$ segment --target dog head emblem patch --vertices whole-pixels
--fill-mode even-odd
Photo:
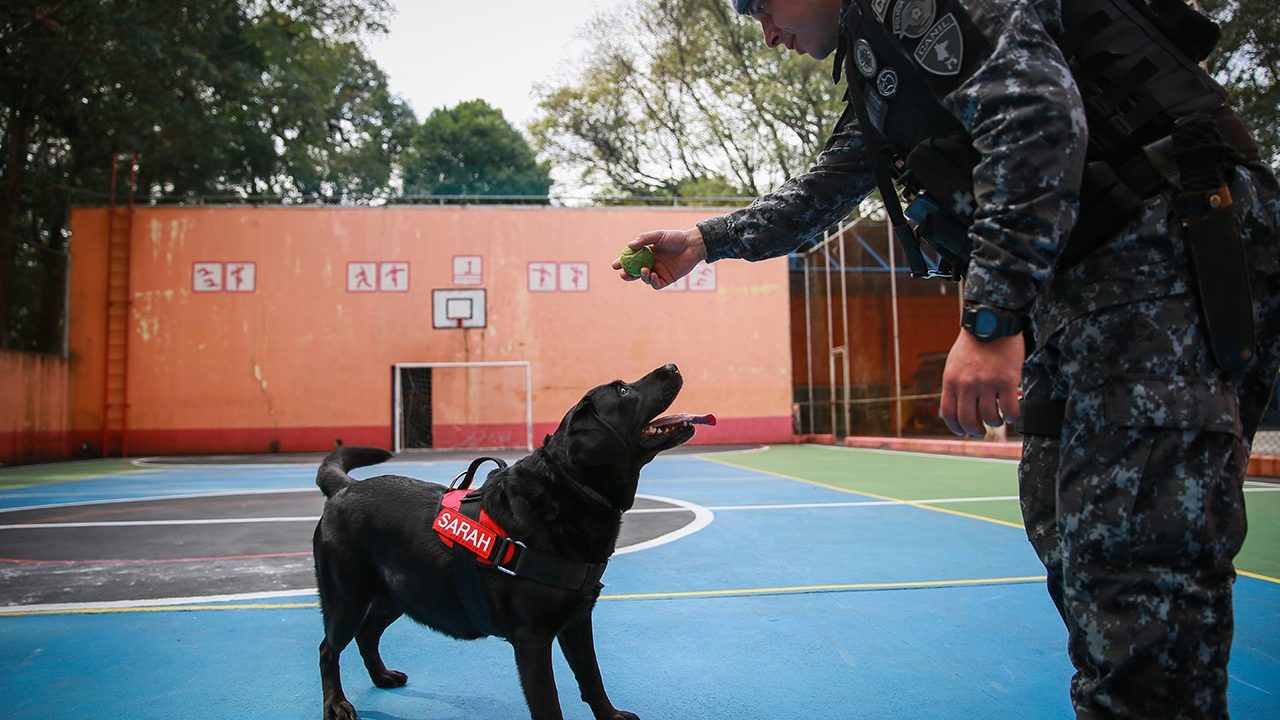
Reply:
[[[953,76],[959,73],[963,60],[964,42],[960,26],[953,15],[949,13],[941,18],[927,31],[914,52],[914,58],[923,69],[936,75],[945,76]]]

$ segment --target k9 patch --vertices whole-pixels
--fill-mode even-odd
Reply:
[[[950,76],[958,74],[963,63],[964,45],[964,36],[954,15],[947,13],[927,30],[913,53],[914,58],[924,70],[940,76]]]

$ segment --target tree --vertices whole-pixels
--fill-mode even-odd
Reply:
[[[434,195],[535,196],[541,198],[548,194],[551,184],[549,165],[538,162],[526,139],[508,123],[502,113],[482,100],[477,99],[460,103],[451,109],[436,109],[415,129],[412,140],[401,159],[405,195],[412,197]]]
[[[1280,162],[1280,15],[1276,14],[1274,0],[1200,0],[1199,5],[1220,24],[1223,32],[1217,48],[1209,59],[1209,67],[1219,81],[1232,91],[1234,107],[1252,130],[1261,148],[1262,157],[1274,166]]]
[[[55,351],[60,345],[68,209],[72,202],[104,202],[113,155],[140,153],[139,201],[280,198],[290,201],[368,200],[389,196],[390,167],[411,126],[409,109],[387,91],[385,75],[362,54],[360,38],[385,30],[388,0],[224,0],[200,4],[161,0],[101,1],[7,0],[0,8],[0,347]]]
[[[841,112],[843,89],[831,83],[831,60],[819,64],[780,48],[768,49],[760,40],[758,27],[736,15],[725,0],[640,0],[635,5],[596,20],[586,30],[591,48],[579,73],[567,83],[538,87],[540,115],[530,127],[540,151],[563,167],[577,169],[581,183],[610,195],[670,195],[715,186],[754,196],[808,167]]]

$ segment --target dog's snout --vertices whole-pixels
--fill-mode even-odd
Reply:
[[[679,370],[677,366],[673,363],[667,363],[663,368],[664,371],[670,373],[679,375]]]

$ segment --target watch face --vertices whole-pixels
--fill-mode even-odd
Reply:
[[[980,308],[974,313],[973,320],[973,332],[979,337],[992,337],[996,332],[998,328],[998,318],[994,312],[986,308]]]

